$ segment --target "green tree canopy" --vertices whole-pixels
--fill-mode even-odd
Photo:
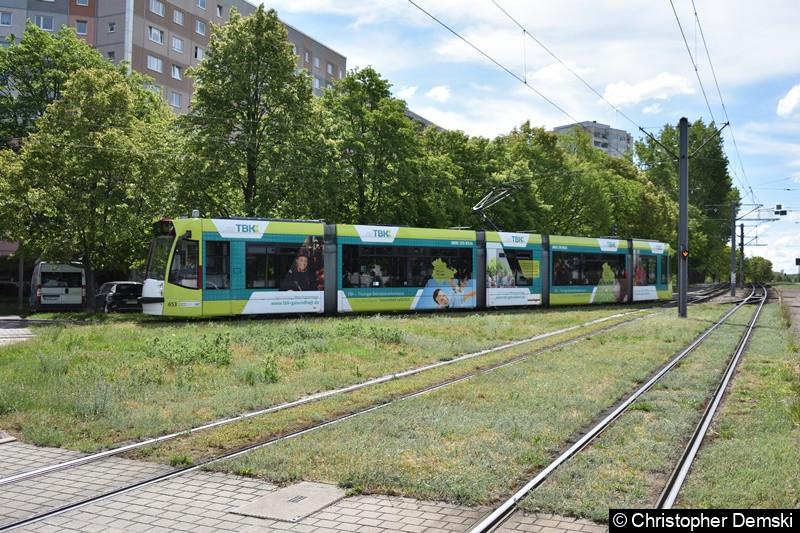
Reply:
[[[442,175],[449,175],[451,197],[443,205],[450,217],[449,226],[480,228],[485,224],[479,214],[472,211],[472,207],[491,191],[498,181],[492,178],[499,167],[489,140],[482,137],[471,137],[461,131],[447,130],[428,127],[422,133],[423,148],[430,159],[438,162]],[[493,216],[495,212],[491,211],[487,214]]]
[[[251,216],[279,216],[284,192],[309,171],[302,166],[303,132],[308,123],[311,95],[310,79],[305,72],[295,72],[296,58],[287,39],[287,31],[274,10],[265,11],[263,5],[246,18],[232,9],[229,22],[221,27],[214,25],[208,51],[200,64],[187,74],[195,79],[195,91],[191,105],[192,114],[186,118],[192,132],[189,146],[195,157],[190,172],[182,186],[183,202],[217,214],[224,213]]]
[[[373,68],[355,69],[342,79],[335,82],[333,88],[325,92],[322,103],[332,118],[332,134],[340,150],[337,164],[341,170],[349,174],[338,194],[342,196],[342,219],[354,223],[429,225],[430,215],[442,207],[430,195],[450,187],[447,177],[436,170],[436,175],[422,176],[423,152],[419,134],[420,126],[404,115],[405,102],[391,97],[390,86]],[[435,169],[435,165],[429,161],[428,170]]]
[[[730,202],[739,200],[739,191],[733,187],[723,147],[723,142],[714,123],[707,125],[701,120],[697,120],[689,127],[689,184],[690,224],[689,229],[690,269],[700,273],[704,277],[718,271],[717,264],[723,263],[730,232]],[[678,165],[673,156],[678,150],[679,131],[676,126],[666,125],[657,136],[637,143],[635,149],[637,157],[646,168],[645,175],[660,191],[669,196],[676,206],[678,199]],[[669,240],[673,248],[677,247],[677,230]],[[662,146],[667,146],[672,153],[668,153]]]
[[[747,281],[754,282],[768,282],[773,280],[773,266],[771,261],[761,257],[755,256],[756,257],[746,258],[744,268]]]
[[[74,30],[65,26],[55,33],[43,31],[28,20],[24,34],[19,42],[15,42],[15,36],[11,35],[6,39],[8,46],[0,46],[0,149],[12,147],[19,151],[21,141],[34,130],[35,123],[44,113],[47,105],[58,99],[71,75],[80,68],[91,68],[113,70],[114,66],[109,62],[105,61],[99,52],[77,37]]]
[[[18,156],[14,156],[3,176],[4,193],[8,194],[0,211],[12,237],[39,251],[43,258],[53,261],[79,260],[87,270],[89,285],[92,290],[94,269],[118,270],[142,266],[146,258],[151,221],[165,212],[167,201],[175,195],[170,178],[171,157],[161,152],[169,144],[170,124],[174,117],[158,93],[144,89],[145,77],[113,70],[88,68],[76,71],[64,86],[61,97],[49,106]],[[12,158],[6,150],[5,158]]]

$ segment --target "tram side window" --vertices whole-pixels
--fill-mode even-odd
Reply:
[[[206,254],[204,263],[205,269],[205,288],[210,290],[219,289],[230,289],[230,243],[223,241],[210,241],[206,243]]]
[[[510,272],[498,271],[493,282],[493,286],[498,287],[531,286],[533,284],[534,270],[534,263],[532,259],[532,252],[528,251],[505,250],[504,255],[510,268]],[[503,279],[497,279],[503,274]]]
[[[197,263],[199,246],[199,242],[181,238],[179,238],[176,244],[169,275],[169,282],[178,285],[189,288],[198,288],[197,279]]]
[[[424,249],[422,260],[415,264],[416,268],[413,273],[414,277],[419,280],[419,286],[425,286],[430,279],[441,278],[443,271],[436,272],[436,268],[452,271],[449,276],[460,284],[464,284],[473,277],[472,266],[472,248],[433,247]]]
[[[668,284],[669,268],[669,259],[659,255],[659,262],[661,270],[661,284]]]
[[[553,286],[583,285],[596,286],[603,280],[608,281],[608,276],[618,279],[625,278],[625,254],[601,254],[585,253],[553,252]]]
[[[658,258],[654,256],[647,256],[641,255],[637,260],[634,273],[634,284],[637,286],[652,285],[657,283],[657,270]]]
[[[652,285],[657,283],[657,258],[653,256],[649,256],[645,258],[646,260],[644,267],[647,274],[647,284]]]
[[[248,243],[246,250],[246,288],[250,289],[257,288],[276,288],[275,251],[274,247],[259,243]]]
[[[452,279],[470,279],[472,275],[472,248],[436,248],[413,246],[393,246],[343,245],[342,250],[342,287],[347,288],[394,287],[424,287],[434,274],[435,263],[453,271]]]
[[[402,287],[411,285],[410,272],[410,261],[411,257],[408,252],[412,249],[405,247],[343,245],[343,288],[391,287]]]
[[[280,281],[290,269],[298,253],[298,245],[287,243],[248,243],[246,250],[246,289],[275,289],[279,288]]]

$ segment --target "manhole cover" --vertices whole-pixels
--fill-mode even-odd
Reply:
[[[271,493],[232,511],[234,513],[261,518],[295,522],[306,517],[336,502],[345,496],[344,490],[332,485],[318,483],[302,482]]]

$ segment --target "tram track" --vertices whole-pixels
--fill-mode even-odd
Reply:
[[[9,484],[89,463],[109,457],[120,455],[150,446],[162,444],[175,439],[188,436],[254,418],[298,407],[330,397],[345,394],[395,380],[405,378],[443,367],[467,361],[559,335],[565,334],[612,320],[653,310],[658,308],[647,308],[638,310],[617,313],[578,325],[551,331],[528,338],[510,342],[494,347],[412,369],[393,373],[348,386],[324,391],[281,404],[216,421],[192,428],[88,455],[68,461],[31,470],[0,478],[0,487]],[[561,343],[544,347],[543,350],[555,349],[561,347]],[[579,341],[602,330],[595,330],[587,334],[580,336]],[[622,321],[619,325],[627,323]]]
[[[660,509],[671,509],[682,486],[685,481],[694,460],[712,421],[727,390],[735,370],[745,350],[753,330],[767,299],[767,289],[762,287],[765,296],[758,301],[758,306],[737,346],[733,356],[729,361],[724,373],[723,377],[708,404],[696,428],[683,453],[659,498],[656,507]]]
[[[735,367],[744,351],[759,314],[768,296],[766,287],[762,287],[763,295],[756,299],[756,287],[730,311],[699,336],[687,347],[675,356],[639,388],[619,402],[616,408],[580,437],[534,477],[480,521],[468,529],[468,533],[485,533],[496,531],[518,511],[517,504],[526,496],[544,483],[555,470],[574,457],[595,440],[607,429],[642,395],[648,391],[683,359],[705,341],[712,333],[745,305],[757,301],[759,306],[741,337],[737,348],[729,359],[728,365],[692,437],[658,501],[659,508],[670,508],[683,482],[722,397],[726,391]]]
[[[658,313],[653,313],[626,318],[630,315],[640,315],[644,312],[658,310],[658,308],[647,308],[613,315],[579,325],[553,331],[497,347],[411,370],[392,374],[340,389],[327,391],[273,407],[205,425],[185,431],[134,444],[67,462],[13,475],[0,480],[0,485],[10,485],[76,467],[148,446],[156,445],[181,437],[186,437],[225,425],[309,404],[313,402],[415,375],[434,369],[527,344],[534,341],[567,334],[611,320],[622,318],[621,322],[572,337],[528,353],[456,378],[448,379],[409,393],[397,396],[377,405],[369,405],[327,420],[276,436],[264,441],[216,455],[191,466],[164,473],[130,483],[125,486],[47,510],[39,512],[23,520],[0,525],[0,531],[10,530],[136,489],[195,471],[214,462],[230,459],[257,449],[299,436],[382,408],[399,401],[416,397],[522,361],[547,351],[555,350],[651,316]]]
[[[578,325],[552,331],[448,360],[401,372],[391,374],[339,389],[326,391],[262,410],[256,411],[175,433],[24,472],[0,479],[0,486],[6,488],[17,484],[79,468],[98,461],[105,460],[146,447],[158,445],[183,437],[188,437],[216,428],[254,418],[308,405],[314,402],[420,374],[450,365],[468,361],[560,335],[565,335],[616,319],[623,319],[612,325],[589,331],[543,347],[520,356],[509,358],[501,362],[394,397],[380,404],[366,406],[329,419],[324,421],[281,434],[257,443],[216,455],[192,465],[131,482],[124,486],[116,488],[50,509],[35,511],[27,518],[0,525],[0,532],[12,530],[134,490],[198,470],[212,463],[233,458],[267,446],[303,435],[388,406],[400,401],[417,397],[526,360],[536,355],[561,348],[655,315],[666,309],[661,306],[614,314]]]

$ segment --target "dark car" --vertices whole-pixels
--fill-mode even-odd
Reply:
[[[142,284],[137,282],[125,281],[116,281],[103,284],[100,288],[95,297],[95,306],[97,310],[101,309],[106,313],[126,310],[133,311],[141,311],[142,307],[139,299],[142,294]]]

